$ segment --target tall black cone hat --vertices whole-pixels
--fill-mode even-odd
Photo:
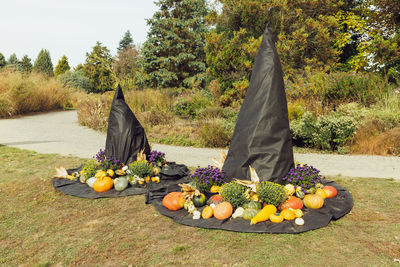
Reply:
[[[262,42],[257,55],[252,73],[249,87],[237,119],[233,136],[223,168],[227,178],[250,179],[249,166],[252,166],[256,171],[261,181],[271,181],[281,183],[282,179],[294,165],[293,154],[289,124],[286,98],[281,64],[275,46],[272,33],[268,27],[267,27],[264,33]]]
[[[126,164],[128,164],[136,160],[137,155],[142,149],[147,156],[150,152],[150,147],[144,129],[131,110],[125,101],[125,97],[119,84],[114,96],[109,116],[107,135],[105,150],[107,156],[117,159]]]

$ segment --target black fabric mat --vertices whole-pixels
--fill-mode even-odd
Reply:
[[[324,184],[333,186],[338,190],[338,194],[335,198],[325,199],[325,204],[321,209],[313,210],[314,209],[303,208],[305,225],[301,226],[296,225],[293,221],[287,221],[277,224],[269,221],[259,223],[255,225],[250,225],[250,221],[245,220],[241,218],[232,219],[232,218],[223,221],[216,218],[193,220],[191,215],[184,209],[176,211],[171,211],[162,206],[162,199],[167,193],[180,190],[176,183],[187,182],[189,178],[183,178],[174,184],[171,183],[163,187],[160,185],[152,185],[146,195],[146,203],[151,203],[161,214],[170,218],[180,224],[202,228],[223,230],[239,232],[256,233],[280,233],[293,234],[300,233],[324,227],[332,220],[336,220],[347,214],[353,208],[353,199],[349,191],[332,181],[324,181]],[[200,213],[203,210],[199,209]]]
[[[57,190],[69,195],[84,198],[94,199],[103,198],[121,197],[126,196],[145,194],[147,192],[147,188],[139,185],[135,187],[129,185],[125,190],[121,191],[116,191],[114,188],[105,192],[100,193],[96,192],[86,184],[83,184],[78,181],[72,181],[68,179],[61,179],[53,178],[52,181],[53,187]],[[177,164],[173,162],[168,162],[170,169],[160,173],[159,175],[160,179],[160,183],[153,183],[147,184],[147,186],[156,185],[160,187],[165,187],[169,184],[175,182],[183,177],[189,175],[189,170],[186,166],[181,164]],[[66,171],[70,174],[76,171],[80,172],[82,166],[74,169],[69,169]]]

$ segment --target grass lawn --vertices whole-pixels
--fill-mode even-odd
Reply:
[[[400,266],[396,259],[400,259],[400,181],[383,179],[341,178],[334,179],[349,189],[355,201],[355,205],[351,213],[321,229],[296,235],[250,234],[200,229],[176,224],[171,220],[162,216],[150,205],[145,205],[144,196],[137,196],[109,199],[89,200],[65,195],[54,190],[50,178],[53,174],[55,165],[69,168],[78,166],[83,160],[78,158],[39,154],[30,151],[0,146],[0,265],[5,266],[23,265],[28,266],[74,265],[85,266],[151,266],[155,265],[170,266],[342,266]]]

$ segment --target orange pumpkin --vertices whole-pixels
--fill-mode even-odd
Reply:
[[[281,204],[280,209],[282,210],[291,208],[294,209],[302,209],[303,207],[303,203],[300,198],[298,198],[294,196],[290,196],[285,202]]]
[[[307,208],[316,209],[317,209],[321,208],[324,204],[324,200],[321,196],[314,194],[307,194],[304,198],[303,200],[304,204]]]
[[[171,192],[164,197],[162,202],[163,206],[170,210],[175,211],[180,209],[183,208],[185,202],[185,198],[183,196],[182,192]]]
[[[336,197],[338,193],[336,188],[332,186],[324,186],[323,189],[324,193],[325,191],[326,197],[327,198],[331,198]]]
[[[93,185],[93,189],[97,192],[104,192],[109,190],[113,187],[114,183],[112,179],[110,177],[106,176],[102,176],[102,177],[97,179],[94,183]]]
[[[214,211],[214,217],[220,220],[224,220],[229,218],[232,215],[233,209],[232,205],[228,202],[225,201],[215,206]]]

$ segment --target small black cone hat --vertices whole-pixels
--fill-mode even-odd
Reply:
[[[147,156],[150,152],[150,148],[144,129],[131,110],[125,101],[121,87],[120,84],[115,92],[109,116],[108,126],[105,150],[107,156],[119,160],[125,164],[128,164],[136,160],[137,155],[142,149]]]
[[[288,117],[287,104],[281,65],[273,39],[272,31],[267,27],[264,33],[262,42],[257,55],[251,77],[250,84],[236,122],[234,133],[224,165],[223,169],[227,178],[250,179],[249,165],[253,167],[257,173],[261,181],[271,181],[281,183],[282,179],[294,165],[293,154]]]

